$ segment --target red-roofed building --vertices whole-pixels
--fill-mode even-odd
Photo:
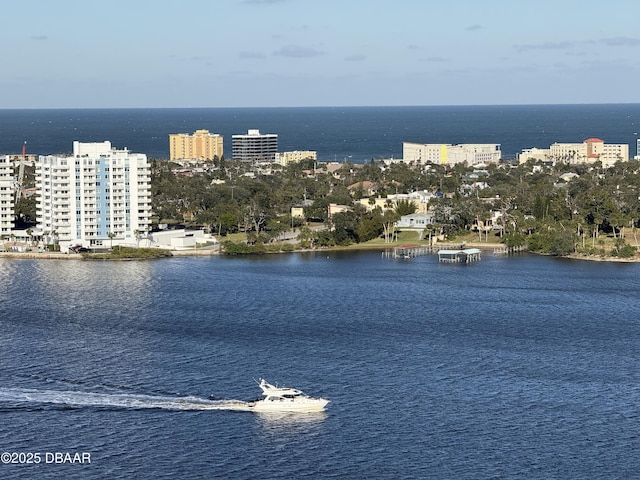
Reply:
[[[629,161],[629,148],[627,144],[607,144],[601,139],[595,137],[591,137],[580,143],[554,143],[550,148],[548,157],[556,162],[562,162],[571,164],[592,163],[600,161],[604,167],[608,167],[619,161]]]
[[[610,167],[618,161],[625,162],[629,160],[629,146],[626,144],[607,144],[601,139],[595,137],[591,137],[580,143],[555,143],[548,149],[541,149],[537,148],[525,149],[519,156],[519,162],[524,163],[529,159],[545,161],[560,162],[571,164],[575,164],[594,163],[598,161],[602,162],[604,167]]]

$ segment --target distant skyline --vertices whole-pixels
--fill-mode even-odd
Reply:
[[[3,5],[0,45],[4,68],[0,81],[0,108],[117,108],[440,105],[570,104],[583,103],[640,103],[640,3],[636,0],[512,0],[458,0],[451,2],[420,0],[188,0],[170,3],[153,0],[84,1],[80,0],[24,0]]]

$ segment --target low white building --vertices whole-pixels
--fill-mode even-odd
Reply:
[[[411,214],[402,216],[400,220],[396,223],[396,227],[400,229],[422,229],[426,228],[426,226],[434,223],[434,215],[430,214],[421,214],[415,213]]]
[[[143,247],[160,248],[172,250],[180,250],[193,249],[198,245],[218,243],[216,239],[206,233],[202,230],[193,230],[177,229],[175,230],[166,230],[151,232],[143,238],[139,240],[139,246]]]
[[[431,213],[416,213],[402,216],[399,221],[396,222],[395,227],[401,231],[413,231],[417,233],[419,241],[421,240],[424,232],[427,227],[435,223],[435,216]]]

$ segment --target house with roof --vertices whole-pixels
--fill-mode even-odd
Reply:
[[[436,223],[435,218],[433,213],[415,213],[402,216],[395,224],[396,229],[400,231],[415,231],[418,235],[418,239],[421,240],[424,232],[427,227]]]
[[[350,211],[352,211],[352,207],[346,205],[334,204],[332,203],[327,206],[327,218],[330,219],[334,214],[339,213]]]
[[[568,172],[561,175],[560,175],[559,179],[565,182],[569,182],[574,179],[577,178],[579,178],[579,175],[573,172]]]
[[[390,194],[384,198],[379,196],[375,197],[363,198],[357,201],[369,211],[379,207],[382,211],[395,209],[399,201],[408,201],[413,203],[415,207],[415,213],[421,213],[426,214],[429,209],[429,200],[436,198],[437,194],[424,190],[422,191],[416,191],[408,193]]]
[[[357,192],[362,192],[362,197],[369,197],[376,194],[378,192],[379,188],[378,184],[370,181],[363,181],[357,182],[352,184],[347,187],[352,196]]]

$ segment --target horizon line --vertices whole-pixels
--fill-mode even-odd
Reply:
[[[140,106],[132,107],[125,107],[121,106],[117,107],[0,107],[0,111],[21,110],[182,110],[241,109],[306,109],[310,108],[321,109],[350,108],[439,108],[472,107],[526,107],[567,106],[596,106],[619,105],[639,105],[640,102],[587,102],[582,103],[516,103],[494,104],[434,104],[408,105],[404,104],[398,105],[335,105],[331,106],[323,105],[283,106],[186,106],[160,107],[144,107]]]

